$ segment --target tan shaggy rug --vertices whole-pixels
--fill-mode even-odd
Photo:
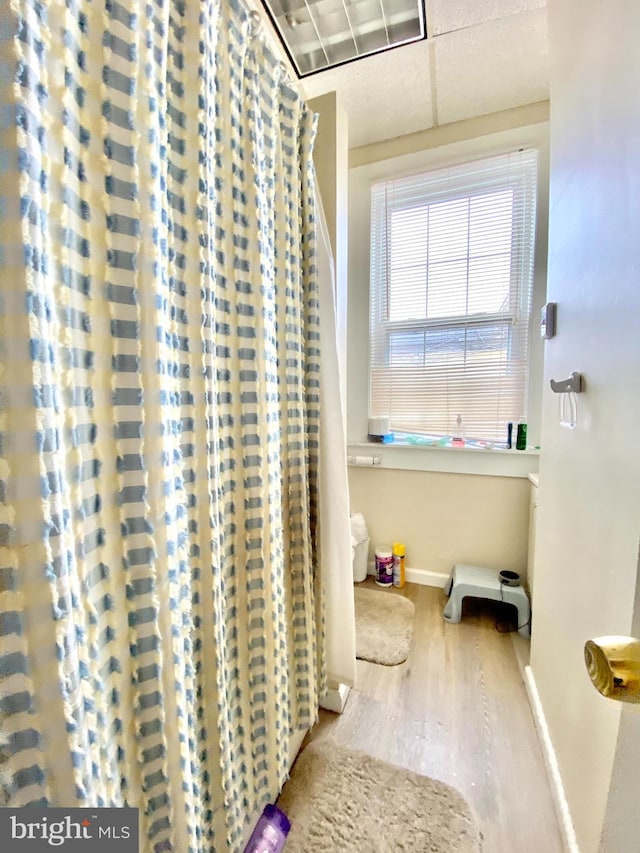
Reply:
[[[339,853],[346,850],[359,853],[478,853],[477,828],[468,805],[456,790],[445,784],[392,765],[356,751],[352,751],[325,740],[310,743],[299,755],[277,804],[288,816],[292,825],[285,848],[285,853]]]
[[[390,591],[383,591],[355,588],[356,654],[357,658],[384,665],[396,665],[405,661],[408,657],[413,631],[415,608],[411,601]]]

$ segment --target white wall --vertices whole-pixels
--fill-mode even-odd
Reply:
[[[640,52],[636,41],[640,28],[640,4],[635,0],[551,0],[549,7],[551,58],[549,299],[558,301],[558,336],[546,344],[541,459],[535,571],[535,612],[531,656],[532,668],[582,853],[598,850],[618,733],[620,706],[596,693],[587,676],[583,659],[584,642],[591,637],[631,632],[640,522],[640,343]],[[579,397],[579,424],[573,432],[558,426],[558,401],[545,386],[550,378],[563,379],[574,369],[585,373],[587,391]],[[633,846],[614,851],[624,853],[639,849],[637,837]],[[635,803],[640,802],[636,769]]]
[[[338,94],[333,91],[308,101],[309,108],[318,114],[318,125],[313,158],[325,216],[331,242],[336,282],[335,304],[336,310],[336,329],[343,412],[346,420],[347,322],[348,226],[348,119]]]
[[[407,567],[448,576],[454,564],[463,563],[506,569],[520,573],[524,580],[526,574],[529,497],[529,483],[525,479],[431,472],[407,471],[351,467],[349,477],[352,511],[363,513],[371,536],[370,557],[372,561],[375,544],[402,542],[407,546]]]

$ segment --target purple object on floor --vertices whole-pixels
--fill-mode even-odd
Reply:
[[[288,832],[291,826],[290,821],[284,813],[273,804],[267,804],[260,817],[245,849],[244,853],[279,853],[283,850]]]

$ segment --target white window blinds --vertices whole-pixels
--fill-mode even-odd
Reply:
[[[373,185],[371,195],[370,416],[389,416],[393,432],[440,436],[453,435],[461,425],[466,437],[504,443],[508,424],[526,417],[529,324],[533,281],[537,151],[520,151]]]

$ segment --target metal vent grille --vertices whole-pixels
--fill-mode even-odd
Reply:
[[[262,0],[263,5],[271,18],[299,78],[398,46],[427,38],[423,0]]]

